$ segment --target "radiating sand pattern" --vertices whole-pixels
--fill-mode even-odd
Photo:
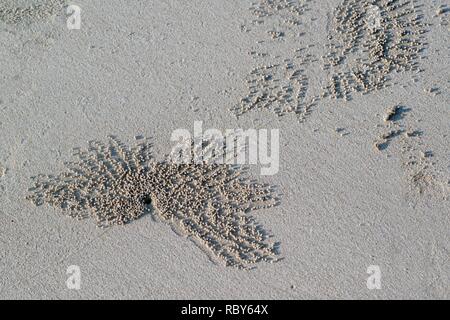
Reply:
[[[249,86],[248,95],[242,99],[240,105],[231,110],[238,116],[255,109],[272,111],[280,116],[289,113],[300,114],[299,118],[302,122],[321,99],[327,97],[350,100],[355,92],[368,93],[384,88],[392,84],[392,74],[408,71],[417,73],[421,72],[419,62],[426,47],[425,38],[425,26],[418,0],[344,0],[333,12],[327,30],[329,43],[324,47],[322,52],[309,53],[298,61],[299,53],[295,52],[271,64],[259,65],[252,70],[246,81]],[[301,16],[306,12],[314,9],[309,1],[295,1],[269,0],[256,3],[251,7],[252,13],[259,18],[253,23],[264,25],[270,20],[272,26],[274,20],[280,22],[279,30],[267,30],[270,37],[276,40],[283,37],[287,30],[295,30],[293,38],[285,39],[294,42],[298,40],[302,30]],[[320,67],[314,64],[316,54],[323,59]],[[311,74],[316,78],[321,78],[320,83],[310,84]],[[266,52],[265,56],[271,56],[273,52]],[[255,57],[260,57],[258,52],[253,52]]]
[[[393,155],[400,157],[406,176],[411,195],[411,199],[415,199],[417,194],[421,195],[426,194],[442,196],[444,199],[448,198],[450,191],[450,181],[448,172],[442,172],[438,169],[437,162],[432,151],[427,149],[423,144],[421,139],[423,132],[405,124],[405,118],[411,109],[400,106],[396,106],[387,110],[384,119],[383,132],[374,145],[377,150],[382,151],[386,151],[390,149],[391,145],[395,143]]]
[[[392,84],[393,74],[402,72],[421,73],[419,62],[426,47],[426,27],[421,10],[422,1],[412,0],[343,0],[333,13],[327,29],[329,42],[324,48],[321,67],[317,69],[315,55],[301,49],[271,64],[261,64],[252,70],[246,81],[248,88],[248,94],[232,111],[238,116],[253,110],[270,111],[281,117],[291,113],[297,115],[301,121],[305,120],[321,99],[328,97],[339,99],[351,100],[354,93],[367,94],[384,88]],[[409,109],[398,106],[389,110],[386,115],[384,131],[375,143],[375,148],[380,151],[385,151],[394,143],[399,142],[401,156],[411,189],[422,194],[433,189],[447,189],[448,183],[447,174],[438,174],[432,154],[423,150],[421,137],[422,133],[407,127],[402,121]],[[274,40],[282,39],[288,31],[294,31],[288,40],[295,42],[301,32],[301,17],[308,9],[308,2],[274,0],[272,1],[260,1],[251,7],[252,12],[258,19],[254,21],[254,25],[277,25],[277,30],[267,30],[268,37]],[[321,75],[322,81],[319,94],[312,89],[310,71]],[[443,20],[447,15],[447,6],[440,6],[435,14]],[[269,51],[263,54],[251,52],[255,59],[265,59],[273,54]],[[428,92],[437,94],[438,90],[431,88]],[[263,43],[268,39],[263,39],[259,42]]]
[[[351,99],[352,93],[357,92],[367,93],[387,87],[392,72],[414,71],[418,73],[420,56],[425,47],[425,28],[421,12],[415,0],[344,0],[336,10],[329,32],[329,38],[328,53],[324,56],[325,68],[332,70],[332,75],[324,95],[336,98]]]
[[[304,69],[304,65],[308,63],[313,59],[311,55],[304,53],[302,49],[297,51],[302,51],[298,58],[290,59],[285,59],[279,63],[266,65],[262,65],[253,69],[247,78],[246,82],[248,89],[248,95],[242,99],[239,105],[235,106],[232,110],[236,116],[240,116],[252,110],[266,110],[274,113],[278,116],[283,116],[291,113],[296,114],[302,121],[310,112],[312,107],[318,98],[307,99],[309,87],[309,80]]]
[[[308,97],[309,93],[310,82],[305,67],[313,61],[318,61],[304,48],[292,50],[292,54],[284,54],[285,58],[273,54],[256,51],[251,52],[256,64],[245,80],[248,92],[238,105],[234,106],[231,110],[237,117],[254,110],[274,112],[278,117],[293,113],[300,121],[304,120],[318,100],[318,97]],[[290,36],[289,41],[299,36],[301,28],[301,17],[308,9],[309,1],[281,0],[261,0],[252,4],[250,9],[253,16],[258,18],[252,21],[253,25],[261,25],[269,29],[265,30],[265,37],[256,42],[263,43],[269,39],[276,40],[283,39],[288,32]]]
[[[0,5],[0,21],[9,24],[15,24],[23,22],[32,22],[44,20],[59,13],[61,13],[65,0],[1,0]]]
[[[36,205],[48,204],[62,209],[68,216],[80,219],[89,217],[94,218],[100,227],[126,224],[148,213],[154,218],[170,225],[175,232],[192,240],[208,253],[212,253],[211,258],[220,260],[228,266],[248,268],[255,263],[262,261],[272,262],[276,261],[278,245],[268,241],[269,236],[249,213],[254,210],[271,207],[279,202],[272,187],[251,181],[243,170],[229,165],[214,164],[207,161],[202,164],[177,164],[168,161],[154,162],[151,153],[151,146],[147,140],[142,139],[131,149],[114,137],[110,137],[107,144],[97,141],[89,142],[89,150],[76,149],[77,161],[66,163],[66,171],[56,175],[40,175],[33,178],[34,184],[29,197]]]

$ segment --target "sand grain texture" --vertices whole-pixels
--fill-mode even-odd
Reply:
[[[81,30],[68,30],[63,6],[72,2],[3,0],[0,4],[0,166],[8,170],[0,179],[0,298],[17,299],[337,299],[449,299],[450,203],[446,196],[446,181],[450,175],[449,43],[449,1],[328,0],[324,1],[265,0],[132,0],[76,0],[81,9]],[[244,171],[212,166],[170,165],[163,156],[172,150],[171,134],[178,129],[192,130],[195,121],[203,121],[203,129],[280,129],[280,171],[274,176],[259,177],[261,165],[251,165]],[[281,206],[253,203],[248,184],[263,192],[258,197],[283,195]],[[105,137],[112,133],[124,139],[137,136],[120,157],[109,152],[115,142]],[[67,289],[67,268],[73,264],[81,267],[81,290]],[[370,290],[366,287],[369,266],[380,266],[382,290]],[[152,159],[143,166],[138,150],[143,137],[152,137]],[[54,176],[41,175],[33,192],[30,178],[41,172]],[[239,178],[224,182],[237,174],[250,179],[240,185]],[[245,212],[249,203],[267,208]],[[77,157],[70,156],[73,146],[81,146]],[[27,8],[34,3],[40,5],[30,12]],[[276,192],[260,183],[277,186]],[[277,264],[263,262],[282,258]],[[228,264],[253,270],[224,266]]]
[[[0,4],[0,22],[3,22],[7,24],[29,23],[43,21],[55,15],[63,13],[63,6],[66,0],[3,0]]]

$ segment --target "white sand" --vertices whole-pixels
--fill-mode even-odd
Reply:
[[[249,52],[271,52],[266,61],[277,55],[288,56],[293,50],[315,44],[308,49],[319,58],[327,39],[328,18],[341,0],[308,2],[309,10],[300,17],[302,37],[274,18],[259,26],[251,23],[250,0],[136,1],[123,1],[76,0],[82,11],[82,30],[67,30],[63,15],[42,15],[29,26],[25,19],[17,24],[0,23],[0,273],[0,297],[18,299],[68,298],[229,299],[386,298],[449,298],[449,211],[448,191],[449,171],[450,103],[448,13],[435,14],[443,1],[421,1],[429,32],[426,36],[429,47],[419,62],[422,70],[414,83],[410,72],[394,75],[389,87],[366,95],[354,93],[352,101],[321,99],[301,124],[291,113],[281,117],[270,111],[250,111],[237,119],[230,110],[249,92],[245,79],[258,62]],[[281,206],[255,212],[256,218],[280,241],[283,260],[275,264],[260,263],[254,271],[244,271],[213,264],[193,243],[175,234],[166,224],[154,222],[148,215],[128,225],[101,230],[88,220],[80,222],[63,216],[58,209],[47,206],[36,207],[26,200],[31,176],[41,173],[58,173],[70,158],[72,147],[87,147],[87,141],[114,134],[130,144],[138,134],[153,137],[156,158],[160,158],[171,149],[170,134],[177,128],[192,129],[196,119],[211,128],[279,128],[281,133],[280,173],[260,178],[258,167],[251,168],[255,178],[278,186],[283,195]],[[400,124],[424,134],[404,144],[394,139],[385,151],[375,150],[374,143],[391,128],[384,121],[386,110],[397,104],[410,109]],[[409,179],[421,170],[420,166],[405,166],[409,156],[428,151],[433,153],[422,195]],[[319,62],[303,66],[309,79],[310,97],[319,95],[324,75]],[[366,283],[369,265],[378,265],[382,273],[382,290],[368,290]],[[66,270],[71,265],[80,266],[81,290],[68,290]],[[286,31],[282,39],[273,39],[268,31]],[[437,87],[439,95],[429,91]]]

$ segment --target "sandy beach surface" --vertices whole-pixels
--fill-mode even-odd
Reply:
[[[450,193],[450,4],[445,0],[385,1],[196,0],[126,1],[1,0],[0,13],[0,299],[420,299],[449,299]],[[258,261],[250,271],[238,267],[250,259],[217,259],[190,234],[173,230],[174,218],[154,220],[148,213],[125,225],[98,228],[93,219],[70,219],[51,194],[37,207],[30,199],[31,178],[40,174],[56,176],[66,170],[75,148],[88,149],[90,140],[108,141],[108,135],[116,135],[124,144],[133,146],[141,136],[151,138],[155,162],[163,161],[174,145],[170,138],[175,129],[194,130],[194,122],[202,120],[204,129],[279,129],[279,171],[272,175],[260,175],[261,164],[249,165],[249,178],[277,187],[280,203],[250,212],[279,245],[276,262]],[[168,210],[179,203],[189,208],[199,194],[194,189],[169,197]],[[68,29],[67,4],[81,8],[81,29]],[[177,172],[160,170],[151,187],[165,185]],[[70,266],[78,266],[81,282],[80,288],[69,288]],[[82,204],[91,212],[110,203],[102,199],[93,204]],[[153,202],[157,216],[162,202],[157,193]],[[237,268],[224,265],[224,261],[237,261]],[[265,257],[264,249],[254,251]],[[234,241],[232,235],[222,241]]]

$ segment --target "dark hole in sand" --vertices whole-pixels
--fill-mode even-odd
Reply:
[[[144,197],[143,200],[143,204],[146,206],[150,206],[152,204],[152,200],[150,196],[148,195]]]

